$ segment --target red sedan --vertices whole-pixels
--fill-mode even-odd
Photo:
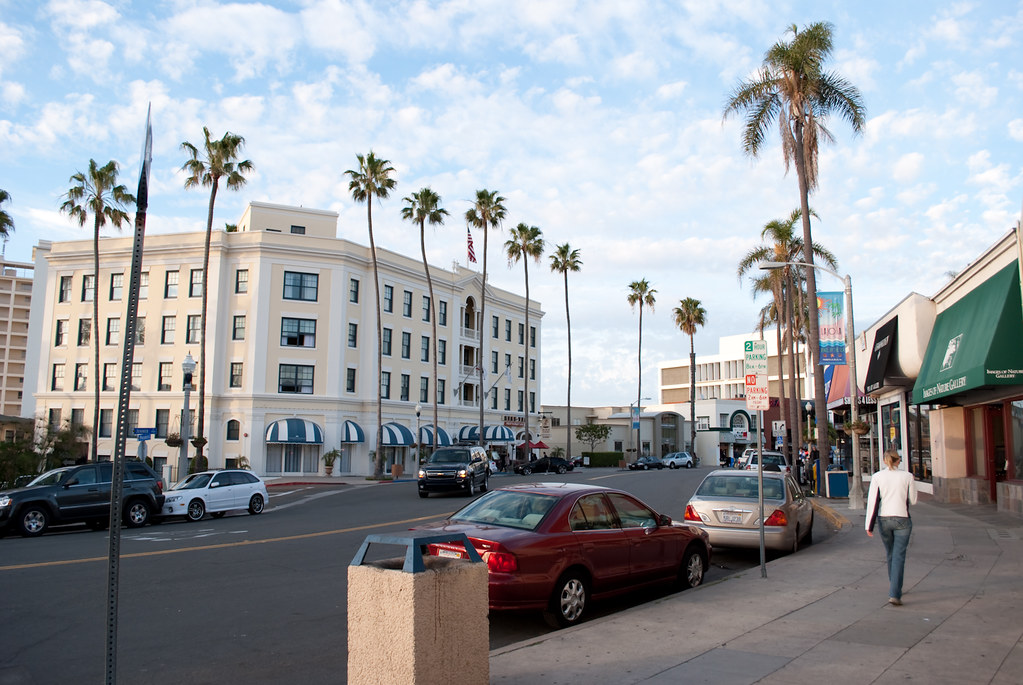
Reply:
[[[491,610],[542,610],[548,622],[557,627],[572,625],[580,621],[591,599],[599,599],[657,583],[674,583],[684,589],[702,584],[712,550],[705,533],[694,527],[675,523],[626,492],[602,487],[569,483],[524,483],[490,491],[438,524],[421,528],[466,534],[489,568],[489,603]],[[428,546],[431,555],[464,558],[465,547],[443,543]]]

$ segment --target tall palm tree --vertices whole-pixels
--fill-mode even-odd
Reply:
[[[377,388],[378,395],[377,408],[377,432],[378,440],[374,468],[374,477],[380,477],[383,473],[383,453],[379,446],[379,439],[382,434],[382,332],[380,287],[378,271],[378,264],[372,220],[372,198],[386,199],[397,184],[392,175],[395,171],[388,160],[377,158],[372,150],[367,155],[357,154],[358,168],[344,172],[350,178],[349,189],[355,202],[367,202],[367,219],[374,279],[374,286],[376,313],[378,377]]]
[[[92,336],[94,343],[94,409],[91,445],[91,460],[98,461],[98,430],[100,418],[100,378],[99,291],[100,262],[99,257],[99,230],[109,222],[118,229],[130,220],[124,206],[135,204],[135,197],[127,191],[125,186],[117,183],[119,166],[113,159],[101,167],[91,158],[86,173],[77,172],[70,177],[71,186],[65,196],[65,200],[60,207],[61,212],[67,214],[82,227],[85,223],[88,214],[92,213],[94,220],[93,254],[94,272]]]
[[[254,170],[251,160],[237,161],[244,145],[244,137],[226,131],[220,140],[212,140],[208,128],[203,126],[202,150],[185,140],[180,147],[190,156],[181,169],[187,174],[184,184],[185,189],[201,186],[210,188],[207,223],[204,246],[201,306],[200,347],[197,429],[193,443],[197,449],[192,464],[193,471],[204,468],[203,446],[207,443],[204,434],[207,329],[208,275],[209,258],[215,200],[222,179],[227,190],[238,190],[246,184],[245,174]]]
[[[0,209],[0,236],[7,237],[10,233],[14,231],[14,223],[12,218],[7,211]],[[10,196],[8,192],[0,188],[0,206],[10,200]]]
[[[525,325],[524,345],[525,349],[524,364],[524,385],[523,406],[525,439],[524,456],[528,459],[530,448],[529,415],[530,411],[529,396],[529,347],[530,337],[528,261],[531,257],[535,263],[539,263],[543,253],[543,240],[541,230],[535,226],[529,226],[524,223],[519,223],[511,232],[511,238],[505,242],[505,251],[508,259],[509,267],[521,260],[524,267],[525,289]]]
[[[627,298],[628,303],[634,308],[638,305],[639,309],[639,329],[637,362],[638,368],[637,413],[641,412],[640,406],[642,394],[641,390],[642,384],[642,364],[641,360],[643,307],[648,306],[652,311],[656,300],[654,295],[657,291],[651,288],[647,280],[644,279],[630,283]],[[636,457],[641,455],[640,434],[637,421],[636,438]]]
[[[690,446],[695,453],[696,426],[695,421],[695,355],[694,338],[697,327],[705,326],[707,317],[705,309],[700,301],[694,298],[688,297],[679,301],[679,305],[673,309],[673,319],[677,327],[690,337],[691,348],[690,355]]]
[[[579,272],[582,264],[578,249],[572,249],[568,242],[557,246],[554,253],[550,255],[551,271],[563,274],[565,294],[568,362],[567,369],[567,412],[566,423],[568,427],[566,457],[570,463],[572,459],[571,451],[572,429],[571,412],[572,408],[571,401],[571,388],[572,354],[568,278],[569,272]]]
[[[809,194],[818,187],[818,155],[820,138],[830,142],[834,138],[824,124],[828,116],[835,113],[849,122],[856,134],[861,133],[865,126],[865,110],[859,90],[842,77],[822,69],[833,49],[833,26],[825,21],[806,25],[801,31],[795,24],[790,27],[791,41],[777,41],[766,53],[761,68],[751,79],[739,83],[729,96],[724,115],[744,112],[743,149],[749,156],[756,157],[765,145],[769,128],[776,122],[779,126],[786,172],[791,162],[795,164],[799,188],[803,238],[803,261],[813,265],[813,243],[810,220]],[[819,323],[816,296],[808,297],[809,311],[809,341],[814,369],[815,404],[818,417],[826,417],[823,370],[819,362]],[[828,455],[830,447],[827,431],[819,431],[818,448],[823,455]],[[808,293],[816,294],[815,271],[811,268],[806,273]]]
[[[481,229],[483,233],[483,266],[479,317],[479,328],[480,342],[478,363],[480,367],[479,404],[479,443],[482,448],[485,444],[484,425],[484,386],[482,369],[485,362],[485,345],[486,337],[484,330],[486,325],[485,310],[487,280],[488,228],[499,228],[506,216],[505,199],[496,191],[481,189],[476,191],[476,199],[473,205],[465,214],[467,225]]]
[[[433,382],[435,393],[433,404],[433,450],[437,449],[438,419],[438,405],[441,398],[438,389],[437,327],[436,306],[431,275],[425,248],[425,225],[428,221],[432,225],[443,224],[444,219],[449,213],[441,207],[441,197],[427,186],[403,199],[406,204],[401,213],[403,219],[419,224],[420,230],[420,240],[423,263],[428,285],[430,316],[432,332],[432,356]]]

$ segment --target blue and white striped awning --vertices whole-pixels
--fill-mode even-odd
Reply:
[[[514,432],[509,428],[503,425],[498,424],[484,426],[484,434],[485,442],[511,442],[515,440]],[[478,442],[478,426],[464,426],[459,430],[458,437],[459,441]]]
[[[391,422],[384,424],[381,428],[382,432],[379,444],[383,447],[393,447],[410,446],[415,443],[415,437],[410,429],[405,426],[395,422]]]
[[[464,426],[459,429],[458,436],[458,440],[464,442],[478,441],[478,426]]]
[[[267,428],[265,435],[266,443],[289,444],[323,444],[323,436],[321,428],[316,424],[307,420],[296,418],[289,418],[273,422]]]
[[[433,446],[433,424],[420,427],[420,444]],[[442,427],[437,432],[437,446],[450,446],[452,443],[450,436]]]
[[[365,442],[365,437],[363,429],[356,423],[347,419],[341,427],[339,443],[360,443]]]

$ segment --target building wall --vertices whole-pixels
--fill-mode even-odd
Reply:
[[[27,352],[29,347],[29,330],[33,274],[33,264],[9,262],[0,257],[0,415],[16,416],[21,415]]]

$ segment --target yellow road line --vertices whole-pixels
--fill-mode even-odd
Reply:
[[[248,540],[191,547],[122,554],[119,559],[141,558],[145,557],[246,546],[313,538],[352,532],[374,528],[398,525],[439,518],[434,515],[396,521],[311,533],[258,540]],[[108,561],[108,556],[84,558],[14,565],[0,566],[0,571],[7,571],[88,563]]]

